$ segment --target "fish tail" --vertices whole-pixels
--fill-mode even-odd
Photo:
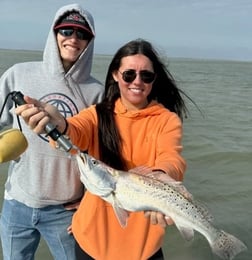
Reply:
[[[211,244],[212,251],[216,254],[221,258],[227,260],[231,260],[238,254],[243,251],[247,249],[246,245],[241,241],[232,235],[227,233],[223,231],[220,231],[217,236],[217,237]]]

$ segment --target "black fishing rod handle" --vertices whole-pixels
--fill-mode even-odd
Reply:
[[[24,95],[19,91],[15,92],[13,92],[12,95],[12,100],[18,105],[22,105],[26,104],[25,100],[24,99]]]
[[[49,123],[45,126],[45,130],[47,134],[48,135],[55,141],[67,152],[71,150],[72,149],[72,145],[70,141],[63,136],[53,124]],[[24,95],[19,91],[12,93],[12,99],[17,105],[21,105],[26,104],[26,101],[24,99]]]

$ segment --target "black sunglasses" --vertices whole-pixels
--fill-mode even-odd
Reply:
[[[58,34],[59,32],[62,36],[67,37],[73,36],[71,35],[75,32],[76,32],[77,38],[80,40],[90,40],[92,37],[92,35],[86,31],[78,28],[61,28],[59,29],[58,30]]]
[[[157,75],[153,72],[146,70],[141,70],[139,73],[140,77],[143,82],[148,84],[151,83],[155,80],[156,76]],[[122,74],[122,76],[123,80],[128,83],[129,83],[133,82],[136,78],[138,73],[137,74],[136,70],[130,69],[131,70],[127,70],[123,72],[118,71]]]

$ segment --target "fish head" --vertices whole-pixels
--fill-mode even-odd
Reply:
[[[113,175],[112,176],[109,171],[114,170],[108,166],[100,161],[91,156],[86,153],[81,153],[77,155],[76,156],[78,165],[80,172],[80,178],[83,183],[89,192],[90,192],[95,195],[105,198],[110,195],[112,194],[116,187],[116,180]]]

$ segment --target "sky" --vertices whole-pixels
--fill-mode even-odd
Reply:
[[[43,50],[50,27],[56,12],[61,6],[75,2],[80,4],[92,14],[94,18],[96,31],[95,48],[95,54],[114,54],[124,43],[137,38],[142,38],[149,41],[160,51],[169,57],[175,57],[209,59],[220,59],[231,60],[252,61],[252,0],[80,0],[39,0],[0,0],[0,48],[9,49]]]

